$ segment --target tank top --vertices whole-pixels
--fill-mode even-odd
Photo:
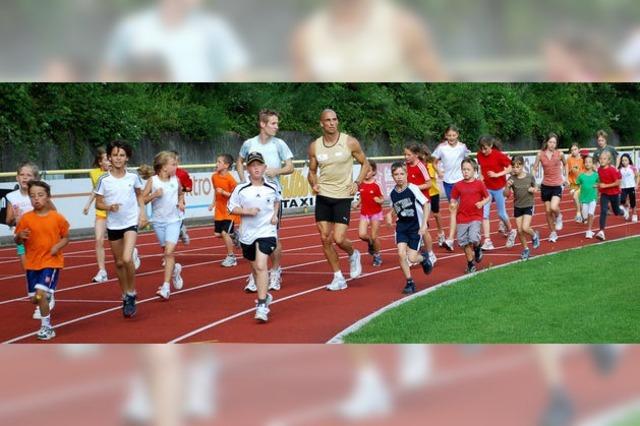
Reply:
[[[156,174],[152,178],[152,186],[151,193],[152,193],[161,187],[163,192],[161,197],[157,198],[152,201],[153,215],[153,223],[173,223],[181,220],[180,211],[177,206],[178,202],[178,180],[176,176],[172,176],[168,181],[162,181]]]
[[[326,147],[323,136],[315,140],[315,153],[319,168],[318,186],[320,187],[319,195],[332,198],[341,199],[350,198],[354,197],[350,194],[350,188],[353,181],[353,160],[351,151],[347,144],[348,134],[340,133],[338,140],[333,146]]]
[[[561,186],[564,180],[563,175],[563,164],[561,158],[561,152],[556,150],[549,160],[546,151],[540,151],[540,160],[543,170],[543,177],[542,184],[548,186]]]

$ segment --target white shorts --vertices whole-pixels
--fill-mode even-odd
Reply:
[[[153,228],[155,232],[159,242],[162,247],[164,247],[166,242],[176,244],[179,238],[181,225],[181,221],[175,221],[177,222],[165,223],[153,223]]]
[[[582,216],[585,220],[589,215],[594,215],[596,207],[596,200],[593,201],[588,203],[581,203],[581,206]]]

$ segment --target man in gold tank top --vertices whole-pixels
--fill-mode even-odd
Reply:
[[[351,202],[366,174],[369,168],[368,161],[358,141],[349,135],[339,132],[337,115],[334,110],[326,109],[320,114],[320,126],[324,135],[311,143],[308,150],[309,160],[308,182],[316,196],[315,217],[322,241],[324,253],[334,272],[334,278],[326,288],[333,291],[347,289],[346,281],[340,270],[339,257],[333,245],[333,241],[350,256],[350,278],[357,278],[361,273],[360,252],[354,249],[352,243],[346,236],[350,217]],[[361,164],[361,169],[356,181],[353,181],[353,158]]]

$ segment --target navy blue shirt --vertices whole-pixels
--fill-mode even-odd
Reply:
[[[423,217],[423,206],[427,203],[427,199],[416,185],[409,183],[405,190],[399,191],[394,187],[390,193],[390,197],[393,209],[396,213],[398,219],[396,224],[398,232],[418,232],[422,223]]]

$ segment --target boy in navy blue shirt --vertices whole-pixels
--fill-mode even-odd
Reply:
[[[396,184],[390,195],[392,209],[386,216],[387,223],[391,226],[393,214],[397,217],[396,226],[396,237],[400,266],[406,278],[406,284],[403,290],[404,295],[415,292],[415,284],[411,275],[409,262],[414,263],[421,263],[424,273],[429,274],[433,268],[428,255],[419,251],[422,236],[427,232],[427,222],[429,210],[429,202],[417,186],[407,182],[406,164],[397,161],[391,165],[392,176]],[[426,213],[422,210],[426,208]]]

